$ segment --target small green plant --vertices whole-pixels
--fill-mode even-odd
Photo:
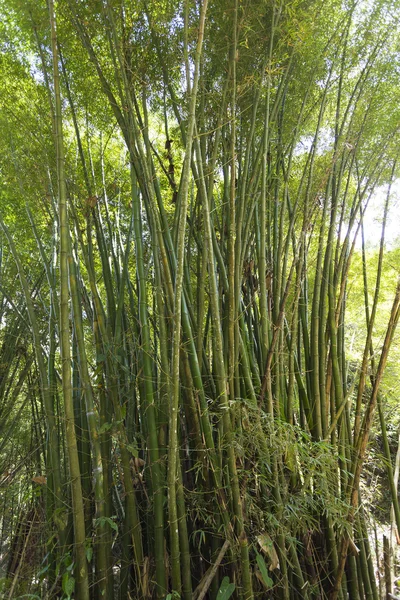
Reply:
[[[261,574],[262,579],[264,583],[267,588],[271,588],[273,585],[273,581],[269,576],[268,568],[266,564],[264,559],[261,554],[257,553],[256,556],[256,561]]]
[[[75,588],[75,579],[68,570],[63,574],[62,581],[62,589],[65,595],[65,600],[70,600]]]
[[[174,592],[168,594],[165,599],[166,600],[180,600],[181,597],[180,596],[176,591],[172,591]]]
[[[230,577],[225,576],[222,581],[219,589],[217,595],[217,600],[228,600],[232,595],[235,590],[235,585],[234,583],[230,583],[229,578]]]

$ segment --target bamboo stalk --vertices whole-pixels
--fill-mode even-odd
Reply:
[[[64,167],[64,155],[60,88],[59,81],[57,44],[55,12],[53,1],[49,0],[49,6],[53,62],[53,76],[55,103],[55,114],[57,149],[57,168],[59,191],[60,258],[60,332],[63,394],[65,417],[65,427],[69,464],[73,510],[76,565],[77,592],[81,600],[89,600],[88,570],[85,549],[85,542],[86,538],[84,512],[80,472],[74,421],[72,394],[69,329],[68,282],[68,269],[69,235],[67,209],[66,186]]]

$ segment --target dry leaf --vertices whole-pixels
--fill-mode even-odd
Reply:
[[[142,459],[138,457],[134,457],[130,459],[130,460],[132,467],[137,471],[141,470],[145,464],[145,461]]]
[[[270,559],[270,563],[269,570],[272,571],[279,568],[279,559],[272,540],[267,533],[263,533],[258,536],[257,540],[263,553]]]
[[[32,479],[33,482],[38,484],[41,485],[46,485],[47,481],[46,477],[45,477],[41,475],[40,476],[34,477]]]
[[[87,204],[90,208],[94,208],[96,206],[98,199],[98,197],[96,196],[89,196],[87,200]]]

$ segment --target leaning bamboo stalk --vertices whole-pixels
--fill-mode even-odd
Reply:
[[[391,561],[389,540],[384,534],[383,539],[383,555],[384,569],[384,573],[386,592],[386,600],[390,600],[392,596],[392,591],[391,568]]]
[[[54,484],[50,495],[54,497],[56,509],[62,509],[62,488],[59,449],[59,442],[57,434],[57,426],[53,401],[52,392],[47,375],[45,361],[42,349],[39,327],[30,289],[23,266],[12,237],[8,229],[0,216],[0,225],[7,240],[12,254],[17,267],[18,274],[23,291],[27,309],[29,321],[32,331],[33,342],[39,374],[42,399],[47,422],[48,434],[49,441],[48,446],[48,451],[49,463],[47,466],[52,474],[50,481]],[[61,520],[58,520],[58,534],[61,547],[63,548],[65,543],[65,531],[61,524]]]
[[[400,279],[399,279],[386,332],[379,363],[374,380],[371,396],[365,412],[363,421],[355,447],[355,456],[352,467],[353,478],[350,497],[351,507],[348,517],[349,522],[353,522],[355,511],[358,504],[359,482],[366,449],[373,417],[375,410],[380,386],[387,360],[393,337],[400,315]],[[344,572],[349,542],[349,538],[346,534],[341,541],[339,559],[339,564],[334,585],[331,596],[331,600],[337,600],[338,595]]]
[[[29,541],[32,534],[35,523],[36,513],[36,509],[32,517],[30,524],[28,533],[25,539],[22,551],[19,562],[14,575],[10,588],[8,596],[8,600],[15,598],[14,593],[16,589],[18,582],[21,570],[24,564],[24,558],[28,548],[29,548]]]
[[[138,586],[141,586],[141,569],[143,562],[143,554],[140,523],[138,515],[136,499],[132,481],[130,463],[130,454],[127,448],[128,443],[122,417],[122,408],[117,393],[118,377],[112,351],[112,342],[109,336],[109,331],[107,327],[106,316],[97,287],[95,279],[92,243],[90,227],[88,222],[87,230],[88,236],[88,252],[84,254],[95,308],[98,338],[104,352],[108,390],[117,425],[118,441],[120,450],[126,502],[126,507],[124,525],[127,539],[131,538],[135,561],[135,566]],[[107,411],[108,407],[101,406],[102,409]],[[82,241],[80,246],[84,249]]]
[[[396,555],[396,548],[399,544],[400,537],[400,533],[397,527],[395,514],[394,504],[392,500],[392,505],[391,509],[390,518],[391,529],[390,536],[390,549],[393,557],[397,556]],[[400,437],[398,433],[397,440],[397,448],[395,462],[394,475],[393,473],[395,491],[397,490],[399,481],[400,465]],[[394,559],[393,564],[392,580],[394,580]]]
[[[204,581],[201,586],[199,594],[196,600],[202,600],[204,599],[211,584],[224,557],[229,546],[229,542],[230,541],[226,540],[221,548],[221,549],[214,564],[212,566]]]
[[[365,309],[368,332],[371,330],[370,323],[374,323],[376,311],[376,307],[379,294],[382,271],[385,232],[392,186],[396,164],[394,160],[392,169],[391,176],[385,203],[380,247],[378,261],[378,265],[374,299],[372,310],[370,315],[368,303],[368,292],[365,265],[364,268],[365,304]],[[377,401],[378,412],[380,421],[383,444],[386,461],[386,468],[392,500],[392,509],[394,513],[397,531],[400,531],[400,510],[397,491],[394,478],[391,455],[387,433],[386,422],[383,410],[381,394],[378,394]],[[371,363],[371,384],[374,385],[375,370],[376,368],[371,336],[368,336],[369,340],[369,352]],[[363,256],[365,264],[365,251],[363,247]]]
[[[356,443],[360,433],[361,421],[361,409],[362,397],[366,382],[368,361],[371,351],[372,336],[378,305],[381,282],[383,264],[384,246],[385,233],[391,188],[391,184],[389,184],[385,203],[383,220],[377,271],[372,308],[369,307],[368,294],[368,287],[366,265],[363,220],[363,216],[361,216],[362,250],[363,268],[364,290],[365,309],[367,326],[367,336],[364,350],[356,403],[356,411],[354,427],[354,440]],[[393,178],[395,162],[392,169],[392,181]]]
[[[180,558],[176,488],[177,484],[178,438],[178,416],[180,389],[179,373],[181,332],[181,313],[184,267],[185,239],[190,171],[190,167],[196,111],[196,104],[202,46],[204,34],[207,0],[203,1],[201,9],[194,67],[194,77],[191,91],[186,139],[186,146],[184,163],[182,172],[179,196],[180,200],[180,217],[177,230],[177,255],[174,296],[174,306],[171,369],[172,385],[172,395],[169,416],[169,440],[168,463],[168,501],[171,549],[172,586],[174,590],[180,593],[181,585]],[[186,589],[184,594],[185,600],[191,598],[191,589]]]

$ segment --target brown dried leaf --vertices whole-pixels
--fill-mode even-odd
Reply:
[[[263,553],[270,559],[270,563],[269,570],[272,571],[279,568],[279,559],[272,540],[267,533],[261,533],[257,538],[257,540]]]
[[[98,197],[96,196],[89,196],[86,202],[87,204],[90,208],[94,208],[96,205],[98,201]]]
[[[41,475],[39,476],[33,477],[32,480],[33,482],[38,484],[41,485],[46,485],[47,481],[47,478]]]
[[[134,457],[130,459],[130,462],[133,468],[137,471],[141,470],[145,464],[145,461],[142,459],[138,457]]]

